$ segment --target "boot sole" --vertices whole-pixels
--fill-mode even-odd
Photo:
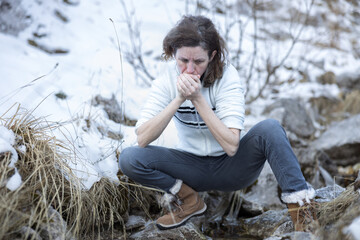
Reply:
[[[204,207],[201,209],[188,216],[185,218],[180,222],[175,224],[169,225],[162,225],[157,223],[156,226],[161,230],[167,230],[179,227],[183,225],[192,217],[201,215],[206,211],[207,207],[207,206],[204,202]]]

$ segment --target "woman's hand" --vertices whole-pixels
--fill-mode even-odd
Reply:
[[[200,89],[201,91],[201,84],[200,77],[199,75],[195,75],[183,73],[178,76],[177,81],[177,88],[180,95],[186,99],[190,100],[194,100],[201,96]]]

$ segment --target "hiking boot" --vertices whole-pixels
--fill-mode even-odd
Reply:
[[[175,209],[169,209],[168,213],[157,219],[156,224],[159,229],[162,230],[174,228],[182,225],[193,216],[200,215],[205,212],[207,207],[203,200],[200,197],[198,193],[188,186],[182,182],[180,189],[176,195],[179,201],[174,201]]]
[[[305,200],[303,205],[301,206],[297,203],[287,203],[288,211],[291,217],[292,221],[294,225],[295,231],[310,231],[312,230],[310,224],[317,220],[316,212],[316,208],[315,207],[316,203],[312,200],[308,204]]]

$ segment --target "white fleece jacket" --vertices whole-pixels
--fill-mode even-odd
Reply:
[[[227,64],[224,69],[223,77],[217,80],[211,87],[207,88],[203,87],[201,91],[206,100],[217,116],[228,128],[244,129],[244,118],[245,114],[244,105],[244,88],[237,71],[234,66]],[[193,105],[190,100],[186,100],[180,107],[175,114],[173,118],[178,132],[179,142],[177,149],[202,156],[218,156],[224,154],[223,149],[213,136]],[[176,84],[178,75],[175,62],[169,62],[160,77],[153,81],[152,86],[147,101],[142,110],[140,118],[136,125],[136,129],[144,123],[162,111],[177,95],[177,89]]]

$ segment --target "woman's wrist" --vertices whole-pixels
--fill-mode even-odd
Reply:
[[[174,98],[176,99],[174,99],[179,106],[186,100],[185,97],[183,97],[180,93]]]
[[[198,95],[192,99],[191,100],[191,101],[195,107],[199,106],[202,102],[204,99],[202,94],[200,94]]]

